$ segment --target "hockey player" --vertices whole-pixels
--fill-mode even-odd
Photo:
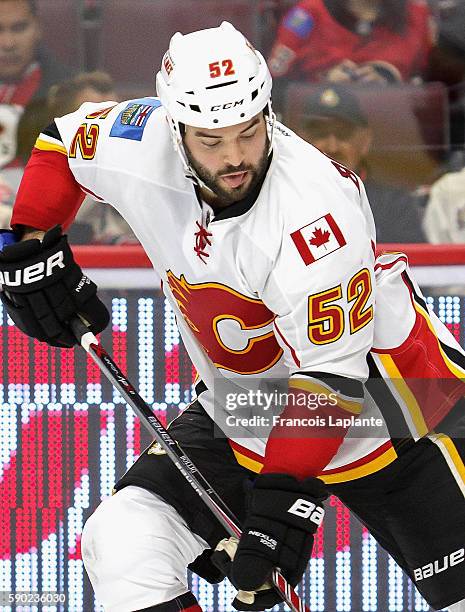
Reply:
[[[170,426],[171,433],[242,522],[244,533],[238,544],[224,540],[224,532],[158,445],[150,445],[115,486],[115,494],[100,505],[85,525],[82,541],[83,559],[97,597],[107,612],[200,610],[185,580],[187,566],[213,582],[227,575],[239,591],[233,606],[245,610],[264,610],[280,600],[267,582],[272,568],[277,566],[294,586],[301,580],[311,554],[314,534],[323,517],[323,502],[330,491],[339,496],[404,569],[432,607],[464,611],[465,583],[465,445],[458,432],[464,421],[460,409],[464,355],[457,343],[426,307],[402,254],[383,256],[375,265],[373,220],[362,182],[355,174],[325,156],[274,120],[270,102],[271,78],[263,56],[229,23],[219,27],[173,37],[156,79],[158,96],[120,103],[84,104],[78,111],[57,120],[39,136],[17,197],[11,226],[23,239],[0,254],[4,305],[22,331],[54,346],[70,347],[76,343],[67,324],[79,312],[97,333],[107,325],[108,314],[96,294],[96,286],[80,271],[59,225],[67,228],[86,192],[115,206],[132,227],[162,279],[164,291],[175,312],[184,343],[197,370],[196,399]],[[264,383],[272,385],[285,379],[287,404],[268,420],[259,399]],[[385,381],[380,402],[378,385],[363,389],[370,369],[374,380]],[[245,412],[237,412],[244,395],[249,399]],[[359,422],[377,424],[355,433]],[[408,377],[420,379],[421,385],[409,384]],[[258,429],[252,417],[263,416]]]

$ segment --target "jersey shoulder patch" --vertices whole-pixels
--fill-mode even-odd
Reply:
[[[114,137],[138,141],[142,140],[143,134],[149,118],[153,111],[161,106],[161,102],[155,98],[147,97],[129,101],[117,116],[111,129],[109,136]]]

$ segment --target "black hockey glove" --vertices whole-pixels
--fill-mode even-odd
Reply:
[[[96,295],[97,287],[91,280],[86,277],[74,260],[66,236],[62,235],[61,228],[57,225],[44,235],[43,240],[31,239],[7,246],[0,253],[0,281],[2,285],[0,297],[9,315],[19,329],[29,336],[59,347],[71,347],[78,343],[69,326],[69,321],[79,313],[90,325],[90,330],[95,334],[103,330],[109,322],[109,311]]]
[[[263,474],[256,478],[251,494],[248,512],[244,524],[242,535],[236,550],[234,539],[221,542],[211,560],[225,572],[239,591],[232,605],[236,610],[263,610],[272,607],[283,600],[271,586],[271,573],[274,568],[279,568],[283,575],[293,587],[299,583],[305,571],[311,555],[315,533],[324,516],[324,509],[322,503],[328,496],[325,485],[319,479],[311,478],[301,482],[291,476],[283,474]]]
[[[213,551],[211,548],[207,548],[195,560],[188,565],[188,569],[195,573],[202,578],[211,584],[216,584],[224,581],[225,575],[222,570],[212,563],[211,558]]]

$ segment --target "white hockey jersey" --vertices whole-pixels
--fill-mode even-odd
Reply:
[[[261,187],[254,196],[216,213],[198,197],[193,184],[186,178],[179,157],[174,150],[164,110],[156,98],[145,98],[116,104],[84,104],[78,111],[56,120],[58,131],[41,133],[36,145],[39,150],[60,152],[67,155],[71,171],[83,190],[114,206],[130,225],[163,281],[163,289],[176,314],[181,335],[201,381],[196,388],[203,407],[227,435],[239,462],[253,470],[260,470],[271,422],[257,429],[251,420],[230,423],[236,407],[230,399],[242,392],[259,389],[264,380],[296,381],[304,388],[328,387],[349,404],[362,401],[355,381],[366,381],[369,371],[367,355],[373,345],[376,282],[374,268],[375,228],[363,185],[356,175],[334,162],[280,124],[276,125],[271,164]],[[376,422],[372,427],[365,425],[361,437],[353,427],[320,477],[330,483],[359,477],[382,468],[397,457],[386,424],[376,420],[382,414],[367,392],[362,416]],[[402,336],[404,343],[415,323],[406,316]],[[321,375],[334,375],[338,388]],[[410,295],[404,292],[407,302],[413,306]],[[385,330],[392,323],[392,319],[383,323]]]

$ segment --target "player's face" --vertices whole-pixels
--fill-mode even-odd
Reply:
[[[224,128],[206,129],[187,126],[184,138],[184,143],[186,154],[191,165],[201,179],[216,195],[222,205],[229,205],[244,198],[256,185],[260,181],[267,167],[268,151],[269,143],[264,115],[261,113],[250,120],[240,124]]]
[[[331,158],[337,161],[353,171],[357,171],[361,162],[367,155],[370,147],[371,141],[370,131],[365,127],[356,125],[344,120],[333,118],[317,119],[307,122],[303,135],[305,139]]]
[[[27,67],[33,60],[40,37],[40,31],[37,19],[32,13],[27,0],[1,0],[0,5],[0,80],[13,80],[19,78]]]

